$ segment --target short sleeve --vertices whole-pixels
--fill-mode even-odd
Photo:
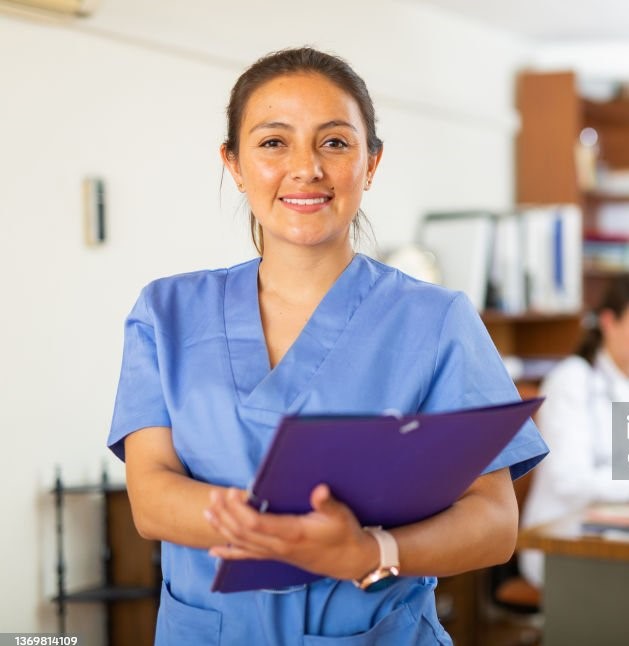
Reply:
[[[123,358],[119,382],[115,402],[112,422],[107,444],[117,457],[124,461],[124,440],[127,435],[138,429],[153,426],[171,426],[171,422],[163,395],[155,333],[146,301],[146,287],[125,321]]]
[[[451,301],[441,329],[431,387],[421,406],[422,412],[433,412],[505,403],[517,401],[520,397],[480,317],[466,295],[459,292]],[[509,443],[484,471],[486,473],[509,466],[512,478],[516,479],[532,469],[548,453],[548,449],[534,423],[529,419]]]

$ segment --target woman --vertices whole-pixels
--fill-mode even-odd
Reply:
[[[417,644],[452,644],[436,617],[433,578],[506,561],[513,551],[517,526],[517,511],[510,474],[516,476],[531,468],[546,451],[534,427],[528,425],[452,508],[425,521],[378,534],[361,528],[350,509],[334,499],[324,483],[311,493],[312,512],[301,516],[260,515],[245,504],[245,493],[281,417],[287,413],[379,413],[390,407],[406,412],[431,411],[513,400],[518,396],[478,316],[464,296],[420,282],[353,251],[350,234],[358,216],[362,195],[371,185],[382,155],[382,143],[376,135],[374,109],[364,83],[344,61],[308,48],[280,51],[258,61],[237,80],[228,107],[228,135],[220,151],[223,161],[251,207],[253,236],[261,257],[226,270],[204,271],[158,280],[146,287],[127,321],[123,365],[109,445],[126,462],[129,493],[136,525],[143,536],[162,541],[163,584],[156,639],[157,644]],[[222,594],[209,592],[217,559],[275,559],[325,576],[314,584],[283,590]],[[402,575],[384,590],[366,592],[370,574],[395,573],[380,557],[381,543],[398,562]]]
[[[629,277],[620,275],[611,282],[596,313],[587,318],[588,328],[575,355],[564,360],[551,371],[542,384],[541,390],[546,399],[537,416],[540,429],[552,452],[535,473],[524,510],[522,524],[527,526],[548,522],[582,509],[589,504],[597,502],[629,502],[629,481],[612,480],[612,401],[629,401]],[[528,550],[519,555],[520,568],[527,580],[538,586],[543,586],[543,557],[540,552]]]

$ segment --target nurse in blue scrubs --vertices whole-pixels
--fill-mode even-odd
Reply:
[[[245,504],[245,491],[264,455],[279,419],[285,414],[344,413],[378,414],[391,407],[405,413],[436,411],[516,400],[517,394],[481,321],[465,296],[414,279],[354,251],[351,243],[363,193],[371,186],[383,151],[376,133],[374,109],[363,80],[342,60],[304,47],[272,54],[258,61],[239,78],[230,96],[227,139],[221,148],[222,160],[249,203],[258,258],[230,268],[195,272],[156,280],[144,288],[126,323],[124,354],[109,446],[126,463],[128,488],[136,525],[143,536],[162,541],[163,583],[156,635],[158,646],[263,645],[448,645],[453,643],[437,619],[434,594],[436,578],[502,562],[512,556],[517,532],[517,508],[511,481],[541,460],[547,449],[530,422],[451,508],[425,521],[380,532],[362,528],[349,508],[338,502],[322,482],[311,494],[312,512],[297,517],[258,513]],[[314,583],[294,588],[225,594],[209,592],[219,559],[275,559],[324,575]],[[356,445],[355,462],[361,469],[379,468],[364,461]]]

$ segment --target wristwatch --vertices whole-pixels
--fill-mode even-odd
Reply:
[[[363,591],[378,591],[388,586],[395,581],[399,574],[399,553],[397,543],[393,535],[389,532],[384,530],[380,527],[365,527],[364,530],[372,534],[379,544],[380,562],[378,568],[362,577],[361,579],[354,580],[354,584]]]

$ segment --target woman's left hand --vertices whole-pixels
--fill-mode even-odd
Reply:
[[[312,491],[310,500],[313,511],[302,515],[260,513],[248,505],[243,499],[242,492],[236,489],[214,490],[210,495],[210,503],[205,515],[210,524],[224,536],[226,544],[213,546],[209,554],[228,560],[251,559],[268,559],[282,561],[321,575],[341,579],[356,579],[377,567],[379,560],[379,546],[371,535],[363,530],[353,513],[347,506],[333,498],[327,485],[319,485]]]

